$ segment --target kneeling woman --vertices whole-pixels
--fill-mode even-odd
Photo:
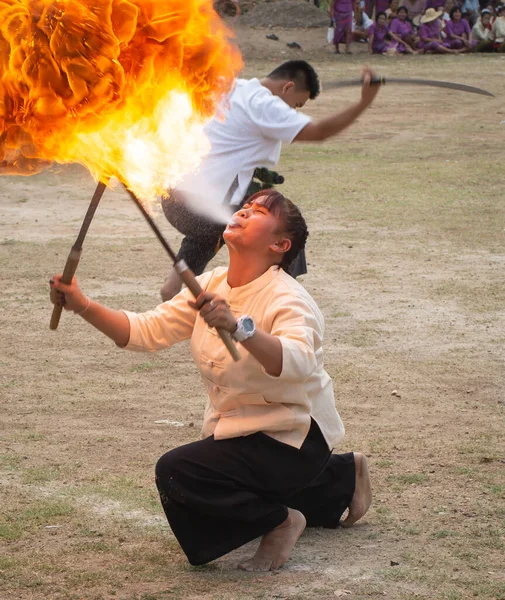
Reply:
[[[270,570],[282,567],[306,525],[337,527],[346,508],[350,511],[342,526],[350,526],[366,513],[372,500],[366,457],[357,453],[334,455],[330,453],[345,433],[335,406],[331,380],[323,368],[323,318],[311,295],[285,270],[305,244],[308,229],[298,208],[276,191],[261,191],[234,215],[224,234],[230,257],[229,268],[218,268],[197,278],[205,291],[194,301],[187,289],[150,312],[141,314],[112,310],[83,296],[75,280],[68,286],[57,275],[52,284],[52,300],[77,313],[123,348],[139,351],[157,351],[190,338],[192,355],[201,373],[208,396],[203,422],[203,439],[172,450],[160,458],[156,467],[156,481],[167,520],[191,564],[205,564],[255,539],[262,538],[255,556],[238,566],[246,570]],[[227,329],[241,345],[242,361],[233,363],[214,328]]]

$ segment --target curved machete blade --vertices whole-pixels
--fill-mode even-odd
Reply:
[[[372,79],[371,84],[374,85],[396,84],[411,85],[421,85],[425,86],[445,88],[472,93],[493,97],[493,94],[480,88],[463,84],[443,81],[419,79],[387,78],[383,77],[379,77]],[[355,79],[351,80],[345,80],[332,82],[322,85],[323,89],[328,89],[346,87],[361,86],[363,82],[361,79]]]

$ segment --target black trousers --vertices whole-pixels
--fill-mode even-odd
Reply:
[[[282,443],[262,433],[224,440],[215,440],[213,436],[172,450],[160,458],[156,467],[156,483],[167,519],[190,563],[194,565],[205,564],[261,536],[282,523],[287,517],[287,507],[298,509],[305,515],[308,525],[336,528],[344,511],[351,502],[355,486],[354,454],[331,455],[317,424],[313,421],[311,428],[301,448],[297,449]]]
[[[196,276],[204,272],[206,266],[224,244],[223,234],[226,227],[192,211],[182,200],[178,200],[176,193],[171,192],[171,198],[162,198],[162,207],[167,220],[180,232],[185,236],[182,241],[181,246],[177,254],[177,260],[183,259]],[[290,266],[290,273],[294,277],[307,273],[307,268],[304,249],[295,258]],[[236,208],[236,211],[246,202],[248,195],[242,201]]]

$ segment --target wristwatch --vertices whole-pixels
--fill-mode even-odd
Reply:
[[[237,342],[242,342],[252,337],[256,332],[256,328],[255,323],[252,317],[244,315],[244,316],[239,317],[235,331],[230,336]]]

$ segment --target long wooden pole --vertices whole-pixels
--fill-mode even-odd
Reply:
[[[63,283],[70,284],[78,266],[82,251],[82,246],[86,235],[99,203],[107,187],[106,183],[100,182],[98,183],[75,242],[71,249],[65,265],[62,277]],[[54,305],[50,323],[50,330],[57,330],[63,306],[60,305]]]
[[[187,265],[184,260],[178,260],[177,257],[153,220],[141,202],[133,192],[123,183],[126,190],[141,212],[162,245],[167,252],[174,263],[174,267],[182,280],[189,289],[196,299],[203,291],[194,274]],[[239,361],[241,357],[229,332],[221,328],[217,328],[218,333],[234,361]]]

